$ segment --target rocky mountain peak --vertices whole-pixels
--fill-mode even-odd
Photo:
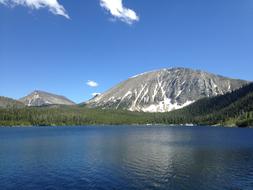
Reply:
[[[157,112],[166,112],[182,108],[202,98],[215,96],[224,94],[241,87],[248,82],[247,81],[232,79],[198,70],[194,70],[186,68],[182,68],[178,67],[147,72],[133,76],[117,85],[106,92],[94,98],[87,102],[88,107],[99,107],[105,109],[124,109],[132,111]]]
[[[20,99],[20,101],[24,103],[25,105],[30,106],[36,106],[53,105],[74,105],[76,104],[72,101],[63,96],[58,95],[42,91],[38,90],[36,90],[34,91],[28,95]]]

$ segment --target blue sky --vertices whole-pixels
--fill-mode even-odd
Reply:
[[[121,5],[119,0],[47,0],[48,4],[39,4],[39,0],[29,0],[38,4],[17,4],[14,0],[0,0],[0,78],[1,84],[0,95],[15,98],[19,98],[36,89],[43,90],[64,95],[77,102],[81,102],[90,98],[92,93],[104,91],[121,81],[133,75],[154,69],[174,67],[185,67],[203,70],[235,78],[253,80],[253,0],[123,0]],[[95,81],[97,85],[88,86],[87,81]]]

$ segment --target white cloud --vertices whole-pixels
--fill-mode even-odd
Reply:
[[[89,79],[86,83],[88,86],[93,87],[97,87],[98,85],[98,83],[94,81],[90,80]]]
[[[4,5],[13,7],[14,6],[24,6],[33,9],[38,9],[45,8],[49,9],[49,11],[56,15],[60,15],[65,17],[69,19],[70,18],[65,9],[63,5],[61,5],[58,1],[60,0],[0,0],[0,4],[4,4]],[[139,18],[135,11],[134,11],[123,6],[122,0],[100,0],[100,6],[110,12],[110,13],[113,17],[129,24],[131,24],[136,21],[139,21]]]
[[[139,18],[135,12],[135,11],[132,10],[124,7],[122,1],[123,0],[100,0],[100,6],[104,8],[108,11],[116,18],[120,19],[120,20],[129,24],[131,24],[136,21],[139,21]]]
[[[50,12],[51,12],[54,14],[64,16],[64,17],[69,19],[69,17],[65,9],[62,5],[58,3],[58,0],[0,0],[0,4],[1,3],[8,6],[15,6],[19,5],[28,7],[32,9],[48,8]]]
[[[92,93],[92,97],[94,97],[100,95],[102,93]]]

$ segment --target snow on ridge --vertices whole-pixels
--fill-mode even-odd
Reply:
[[[152,72],[153,71],[149,72],[145,72],[135,75],[131,77],[129,77],[130,79],[139,77],[140,76],[147,74]]]
[[[167,71],[172,69],[174,68],[164,68],[162,69],[158,69],[150,71],[145,72],[135,75],[131,77],[128,78],[130,79],[135,78],[140,76],[144,76],[143,75],[152,73],[162,71]]]

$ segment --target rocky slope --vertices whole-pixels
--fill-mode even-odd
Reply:
[[[166,112],[182,108],[200,99],[207,97],[211,97],[224,94],[230,92],[243,86],[247,81],[232,79],[197,70],[193,70],[184,68],[174,68],[170,69],[164,69],[145,73],[132,77],[127,80],[122,82],[106,92],[86,102],[88,107],[108,109],[124,109],[132,111],[157,112]]]
[[[56,95],[51,93],[40,91],[35,91],[33,92],[27,96],[24,97],[19,100],[20,101],[24,103],[25,105],[30,106],[37,106],[54,105],[74,105],[76,104],[72,101],[63,96]]]

